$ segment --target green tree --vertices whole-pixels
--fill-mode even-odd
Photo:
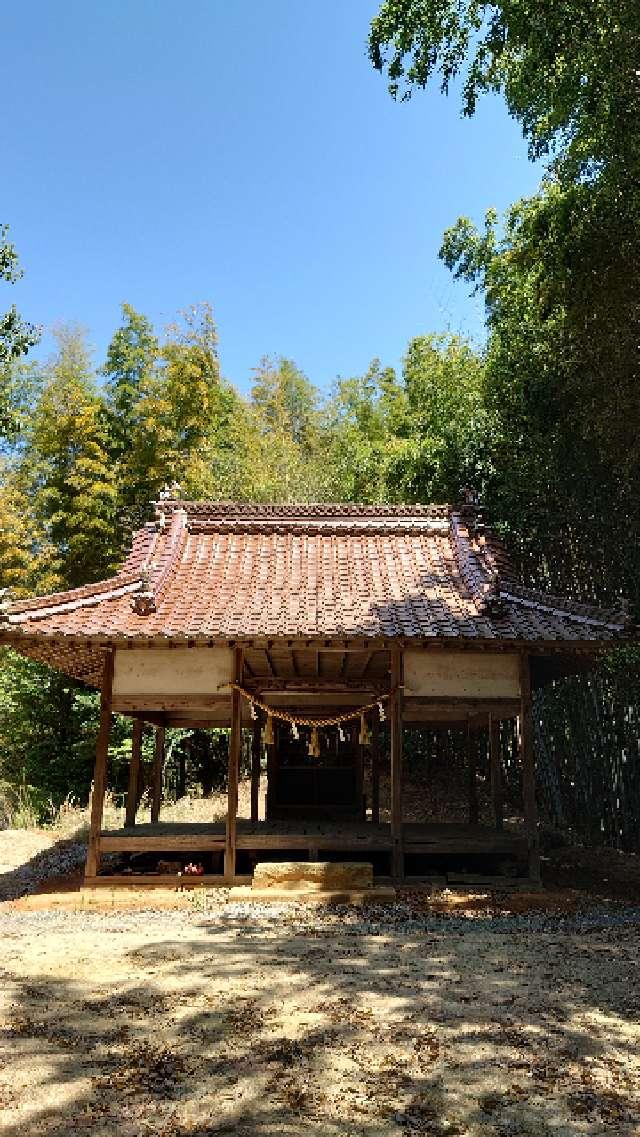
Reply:
[[[106,391],[112,440],[112,452],[118,461],[130,445],[136,426],[136,411],[143,389],[148,384],[159,355],[159,343],[149,319],[125,302],[122,306],[122,323],[111,338],[102,372],[106,379]]]
[[[511,115],[520,122],[534,157],[556,151],[561,160],[557,165],[570,179],[609,167],[624,168],[630,176],[640,156],[638,59],[640,52],[640,8],[635,0],[563,0],[385,0],[371,25],[368,51],[376,69],[386,70],[392,95],[408,97],[415,86],[424,87],[437,75],[445,93],[463,72],[463,113],[473,115],[479,97],[486,92],[503,92]]]
[[[407,348],[400,381],[392,368],[385,368],[375,359],[365,375],[339,382],[332,402],[330,466],[347,500],[374,501],[457,501],[461,486],[472,482],[480,488],[485,478],[487,417],[484,407],[483,362],[466,342],[454,336],[426,335],[414,338]]]
[[[56,551],[56,572],[60,587],[71,587],[99,579],[114,566],[114,519],[116,496],[115,476],[109,454],[108,435],[104,405],[98,393],[87,349],[81,334],[76,328],[58,329],[58,352],[46,369],[45,383],[35,411],[30,437],[30,452],[25,460],[32,465],[37,511],[50,544]]]
[[[255,371],[255,376],[251,391],[251,400],[261,419],[265,430],[275,437],[286,436],[295,444],[305,446],[311,445],[318,426],[319,393],[293,361],[284,357],[275,358],[263,357]]]
[[[374,359],[364,375],[339,380],[329,407],[329,437],[330,443],[328,467],[332,472],[337,497],[344,500],[371,503],[397,500],[398,486],[392,484],[388,469],[399,450],[403,450],[407,427],[407,413],[406,395],[392,368],[384,368],[378,359]]]
[[[488,423],[484,403],[484,367],[481,359],[466,342],[453,335],[426,335],[411,340],[404,360],[403,373],[408,419],[407,443],[387,475],[402,486],[408,500],[444,502],[459,500],[462,485],[472,485],[482,490],[488,471],[486,454]]]
[[[36,803],[42,821],[50,820],[54,810],[69,796],[86,801],[92,777],[97,719],[97,696],[61,674],[5,650],[2,654],[0,676],[0,778],[10,785],[29,787],[36,791],[31,797]]]
[[[14,304],[4,314],[0,314],[0,435],[10,435],[15,433],[19,426],[20,411],[23,401],[23,388],[16,375],[16,363],[40,340],[40,331],[33,325],[25,321],[19,314]],[[17,252],[14,245],[9,241],[9,226],[0,224],[0,281],[15,283],[22,275]]]
[[[264,357],[255,370],[250,399],[238,416],[238,427],[242,437],[240,452],[245,469],[240,496],[261,501],[323,500],[327,496],[328,472],[321,451],[322,413],[318,391],[293,361],[283,357],[274,358]]]
[[[179,483],[185,495],[202,496],[210,480],[208,465],[211,442],[231,413],[236,401],[235,392],[221,379],[217,347],[217,334],[212,312],[207,304],[183,312],[183,323],[170,328],[165,342],[160,349],[156,365],[145,374],[140,384],[138,400],[132,405],[132,425],[130,445],[123,457],[120,477],[130,500],[146,512],[165,484]]]
[[[0,589],[9,589],[14,596],[28,595],[34,585],[33,560],[33,535],[30,524],[31,517],[28,496],[20,485],[18,479],[5,460],[0,467]]]
[[[630,254],[635,237],[621,233],[630,220],[603,187],[576,186],[563,189],[557,186],[512,208],[501,233],[492,214],[481,234],[465,219],[446,234],[441,255],[457,275],[485,289],[489,334],[486,383],[487,409],[494,427],[488,498],[529,575],[555,588],[581,593],[587,599],[615,602],[622,592],[640,603],[640,516],[639,507],[640,463],[636,441],[640,424],[637,329],[640,325],[633,278],[620,270],[626,245]]]

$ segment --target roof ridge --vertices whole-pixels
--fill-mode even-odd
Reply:
[[[475,547],[468,527],[463,522],[460,511],[451,511],[451,530],[455,560],[462,579],[472,597],[478,604],[481,611],[486,610],[488,600],[496,594],[499,584],[499,574],[497,568],[487,563],[479,549]]]
[[[346,502],[303,502],[269,503],[238,501],[192,501],[173,499],[160,501],[157,506],[157,514],[169,514],[181,509],[187,514],[187,518],[208,516],[241,518],[252,517],[264,519],[273,518],[300,519],[319,518],[376,518],[423,517],[448,518],[452,508],[449,504],[420,504],[382,503],[378,504]]]
[[[606,608],[582,602],[569,597],[562,597],[523,585],[515,581],[509,581],[500,591],[502,595],[516,603],[521,602],[534,604],[538,607],[590,623],[611,627],[615,625],[624,628],[629,622],[628,614],[623,605],[620,609]]]
[[[244,519],[232,518],[225,519],[197,518],[187,521],[187,528],[190,533],[210,534],[215,533],[226,534],[239,533],[246,534],[297,533],[311,536],[350,535],[408,535],[429,532],[449,532],[449,520],[431,517],[419,518],[349,518],[342,520],[335,518],[248,518]]]
[[[7,608],[8,616],[21,615],[27,612],[37,612],[44,609],[63,608],[69,605],[91,600],[104,595],[108,599],[110,594],[137,583],[140,579],[142,566],[145,560],[152,552],[157,540],[158,526],[153,523],[149,523],[134,533],[131,549],[121,568],[115,574],[102,580],[34,597],[11,601]],[[147,536],[147,547],[141,550],[135,547]]]

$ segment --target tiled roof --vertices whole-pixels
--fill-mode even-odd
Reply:
[[[501,545],[481,526],[475,507],[261,504],[160,501],[156,519],[137,533],[122,571],[109,580],[58,594],[17,602],[5,609],[0,626],[1,638],[22,652],[55,664],[70,673],[95,681],[101,653],[94,648],[105,641],[374,639],[559,642],[574,646],[611,640],[625,632],[623,612],[602,610],[528,590],[515,582]]]

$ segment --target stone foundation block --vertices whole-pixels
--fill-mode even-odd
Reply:
[[[256,865],[253,878],[253,888],[262,890],[267,889],[311,891],[365,890],[373,887],[373,868],[370,863],[362,862],[262,862]]]

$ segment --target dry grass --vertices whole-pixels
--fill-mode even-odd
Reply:
[[[205,823],[215,821],[222,821],[226,818],[227,804],[227,792],[218,792],[207,798],[188,796],[176,802],[162,802],[161,821]],[[68,801],[60,808],[52,825],[46,828],[60,840],[75,839],[86,839],[89,830],[90,804],[83,808]],[[103,829],[118,829],[125,826],[125,811],[123,802],[107,793],[104,806]],[[239,784],[239,797],[238,816],[250,817],[250,782],[244,778]],[[149,803],[145,796],[140,804],[138,820],[148,819]],[[264,803],[260,805],[264,812]]]

